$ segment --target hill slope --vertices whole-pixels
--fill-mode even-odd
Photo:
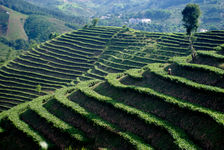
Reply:
[[[104,80],[104,77],[109,73],[121,72],[129,69],[142,67],[150,63],[160,62],[165,63],[174,56],[185,56],[190,54],[188,47],[188,41],[184,34],[175,34],[155,33],[141,32],[127,28],[109,27],[95,27],[91,28],[85,28],[69,33],[64,34],[50,41],[44,43],[31,50],[26,52],[6,65],[2,66],[0,70],[0,83],[1,87],[0,92],[0,111],[8,109],[18,104],[31,100],[36,97],[50,93],[63,86],[71,86],[83,80],[96,79]],[[194,43],[196,50],[213,50],[213,48],[222,43],[224,35],[222,31],[218,31],[214,32],[202,33],[195,35],[198,37],[196,42]]]
[[[6,38],[10,40],[14,40],[21,39],[28,40],[28,38],[24,29],[24,25],[25,21],[26,20],[28,16],[17,12],[12,10],[5,7],[4,7],[9,13],[10,14],[8,27]]]
[[[140,69],[134,69],[128,70],[123,73],[110,73],[105,77],[105,81],[97,80],[83,81],[72,87],[57,90],[55,94],[40,97],[28,103],[22,104],[0,114],[1,124],[1,141],[0,143],[3,148],[11,148],[15,143],[19,143],[14,147],[25,149],[32,147],[37,149],[46,147],[63,149],[68,147],[94,149],[104,148],[113,149],[184,149],[188,150],[197,149],[214,149],[219,150],[223,149],[224,131],[224,104],[223,100],[224,92],[223,88],[224,84],[223,78],[224,72],[219,66],[224,63],[224,57],[222,53],[203,51],[199,51],[196,61],[192,61],[190,56],[186,57],[176,57],[169,60],[174,63],[156,63],[147,65]],[[168,67],[172,69],[171,76],[167,72]],[[213,65],[206,64],[211,58]]]
[[[41,34],[47,34],[42,32],[49,32],[47,35],[48,37],[51,31],[52,33],[53,31],[61,34],[62,33],[71,31],[72,29],[68,27],[65,25],[66,23],[62,21],[52,17],[47,16],[33,15],[26,15],[22,13],[18,12],[8,8],[1,5],[0,4],[0,8],[6,10],[4,11],[8,12],[9,18],[7,23],[7,27],[8,28],[4,29],[2,35],[0,31],[0,36],[7,38],[9,40],[14,41],[18,39],[22,39],[27,41],[29,37],[29,41],[31,39],[39,40],[42,38],[36,38],[36,39],[32,37],[29,32],[32,32],[37,31]],[[52,28],[52,30],[44,28],[43,25],[44,24],[50,26],[47,28]],[[25,28],[24,29],[24,25],[25,23],[27,27]],[[1,23],[1,25],[3,24],[5,23]],[[30,29],[31,27],[32,29],[32,30]],[[26,21],[29,20],[28,22]],[[28,33],[28,37],[27,35]]]
[[[200,29],[215,30],[224,30],[224,21],[223,17],[224,9],[224,4],[223,0],[181,0],[183,1],[175,0],[164,0],[160,1],[156,0],[140,0],[142,1],[134,0],[53,0],[25,0],[31,3],[38,6],[47,7],[58,9],[68,14],[73,14],[92,18],[95,17],[101,18],[99,22],[102,26],[103,25],[121,26],[125,24],[132,28],[154,32],[183,32],[184,30],[182,27],[181,17],[181,12],[188,3],[195,3],[199,5],[202,11],[201,22]],[[135,24],[128,22],[132,18],[149,18],[153,21],[149,24],[139,23]]]

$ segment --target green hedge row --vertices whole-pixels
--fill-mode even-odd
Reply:
[[[106,71],[107,72],[108,70],[111,70],[112,72],[122,72],[125,71],[125,69],[121,69],[121,68],[115,68],[115,67],[110,66],[103,63],[102,62],[99,62],[100,61],[96,62],[96,64],[98,68],[102,68],[102,70]],[[102,67],[104,67],[102,68]],[[103,69],[104,68],[104,69]]]
[[[81,45],[79,45],[75,43],[68,42],[64,41],[59,41],[55,39],[54,39],[50,41],[52,42],[50,43],[54,43],[52,44],[57,43],[57,45],[61,45],[66,46],[64,45],[69,45],[69,47],[75,48],[83,50],[83,51],[92,52],[96,51],[100,52],[103,51],[95,48],[87,47],[85,47]],[[101,49],[103,49],[102,47]]]
[[[40,52],[44,53],[48,53],[47,54],[52,56],[55,57],[61,58],[67,60],[74,61],[74,59],[76,59],[82,61],[87,61],[85,62],[91,61],[89,59],[78,57],[74,57],[70,55],[60,54],[53,52],[55,51],[50,51],[39,47],[35,48]]]
[[[35,54],[38,54],[40,58],[40,56],[45,56],[47,60],[51,60],[49,59],[52,58],[57,61],[58,61],[63,64],[65,63],[73,65],[80,65],[80,62],[76,62],[67,60],[57,57],[55,57],[51,55],[44,53],[42,53],[34,49],[33,48],[31,52]],[[81,64],[85,65],[86,66],[90,67],[93,65],[90,63],[86,63],[82,62]]]
[[[179,66],[194,70],[197,69],[195,70],[203,71],[212,72],[220,76],[223,76],[224,74],[224,70],[222,69],[220,69],[216,67],[206,65],[198,64],[187,63],[187,59],[186,57],[182,57],[178,58],[179,57],[175,58],[170,59],[176,64]]]
[[[216,95],[220,97],[220,96],[224,95],[224,89],[218,87],[214,87],[209,85],[205,85],[194,82],[185,78],[176,76],[168,75],[168,73],[160,67],[162,65],[160,64],[152,64],[154,65],[149,65],[147,66],[151,73],[152,73],[157,76],[173,83],[176,84],[184,86],[190,89],[200,91],[204,93],[205,94],[211,95],[212,94]],[[202,102],[206,102],[205,100]],[[211,101],[210,98],[209,101]],[[219,103],[221,103],[220,100]],[[215,109],[214,107],[213,109]],[[219,110],[220,112],[220,109]]]
[[[206,57],[214,58],[221,61],[224,61],[224,56],[216,53],[216,51],[197,51],[197,53],[199,56]]]
[[[7,85],[3,84],[0,83],[0,85],[1,89],[9,91],[10,90],[11,90],[10,94],[11,93],[14,91],[28,95],[31,97],[37,97],[37,96],[46,94],[48,92],[43,91],[39,93],[40,92],[37,92],[36,88],[32,88],[34,89],[30,88],[22,87]]]
[[[110,132],[112,132],[131,144],[137,148],[135,149],[145,149],[150,148],[149,146],[145,144],[140,142],[140,139],[135,136],[132,134],[131,133],[122,131],[118,128],[112,124],[111,124],[108,122],[103,120],[99,117],[94,114],[91,113],[86,111],[85,109],[81,107],[77,104],[67,99],[68,98],[64,96],[66,92],[66,89],[63,90],[57,91],[55,96],[58,102],[59,102],[63,105],[69,109],[70,109],[84,117],[91,122],[97,126],[98,126]]]
[[[37,101],[41,101],[50,99],[53,96],[49,95],[47,95],[45,96],[39,97],[34,100],[34,101],[28,103],[24,103],[16,106],[7,111],[0,113],[0,122],[4,121],[4,118],[7,118],[13,125],[16,128],[22,132],[27,136],[33,139],[34,142],[38,145],[40,149],[48,149],[48,144],[46,140],[34,130],[31,129],[29,125],[22,121],[19,116],[24,110],[26,110],[29,104],[30,103],[35,103]]]
[[[118,56],[119,57],[112,55],[105,54],[100,57],[101,58],[106,59],[115,63],[118,63],[124,65],[130,65],[132,67],[140,67],[138,66],[142,67],[146,65],[146,63],[143,63],[139,61],[140,62],[133,60],[135,59],[131,59],[121,58]]]
[[[61,45],[56,45],[47,41],[47,42],[44,43],[44,46],[46,46],[53,49],[53,48],[57,49],[61,51],[68,51],[72,53],[73,54],[77,54],[78,55],[88,57],[86,56],[91,56],[95,53],[89,52],[85,52],[87,51],[80,50],[65,46]]]
[[[181,149],[197,149],[199,148],[195,145],[190,141],[189,141],[188,137],[184,132],[184,131],[163,120],[162,120],[151,114],[142,112],[138,110],[133,110],[129,113],[137,113],[137,116],[142,117],[146,122],[155,124],[156,125],[166,129],[172,136],[177,144]],[[135,89],[140,92],[143,92],[143,90],[141,91],[134,86],[127,86],[120,83],[117,78],[121,77],[124,74],[109,74],[106,78],[107,82],[111,85],[117,88],[121,88],[124,89],[126,88]],[[151,95],[151,91],[149,88],[147,94]],[[120,108],[126,108],[130,106],[125,105]],[[143,88],[143,89],[147,89],[148,88]],[[144,93],[146,93],[145,90]],[[150,90],[150,93],[148,93],[149,92]],[[153,92],[152,94],[154,94]],[[117,101],[116,103],[118,103]]]
[[[57,38],[57,41],[63,41],[64,43],[64,41],[68,43],[76,44],[84,47],[88,47],[92,48],[103,49],[104,47],[104,45],[100,45],[92,43],[89,43],[83,42],[79,40],[75,40],[70,38],[66,38],[61,36],[62,37]]]
[[[78,74],[82,74],[84,72],[77,70],[73,70],[65,68],[61,68],[55,67],[45,63],[42,63],[31,61],[28,59],[24,59],[20,57],[19,57],[15,60],[14,60],[15,62],[25,64],[23,65],[28,65],[35,68],[38,67],[38,68],[40,67],[44,69],[51,70],[56,72],[57,71],[59,73],[73,74],[78,75]]]
[[[51,123],[53,126],[55,128],[59,130],[64,133],[68,133],[73,139],[83,144],[88,142],[88,140],[84,135],[84,133],[83,133],[77,129],[62,121],[58,118],[48,112],[42,105],[43,104],[42,101],[37,101],[34,103],[30,103],[29,106],[31,110],[37,113],[39,117],[44,119]]]
[[[224,126],[224,114],[220,112],[215,111],[201,106],[176,98],[160,93],[155,91],[155,90],[148,88],[138,86],[126,85],[120,83],[119,78],[123,77],[125,75],[122,73],[119,73],[115,74],[108,74],[105,79],[106,79],[109,84],[117,88],[121,88],[122,89],[126,88],[134,90],[137,92],[142,93],[155,97],[157,97],[164,100],[164,102],[173,104],[179,107],[190,110],[191,111],[198,112],[206,115],[212,118],[219,124],[223,126]],[[138,76],[141,76],[142,72],[141,72],[137,74],[141,74]],[[146,67],[145,69],[147,69]]]
[[[80,75],[81,74],[73,74],[62,72],[57,71],[53,70],[46,69],[40,66],[39,67],[26,65],[23,62],[23,64],[21,63],[12,61],[9,66],[9,67],[13,67],[19,69],[32,72],[36,72],[41,74],[45,74],[50,77],[52,77],[52,76],[62,80],[66,80],[66,77],[69,78],[69,79]]]
[[[48,86],[57,87],[57,88],[62,86],[63,84],[57,81],[50,81],[43,78],[37,78],[24,75],[16,74],[8,72],[3,71],[5,70],[0,70],[0,73],[2,77],[4,73],[6,75],[7,75],[6,77],[11,80],[15,79],[16,80],[21,80],[22,82],[26,82],[34,84],[35,82],[35,86],[37,84],[45,85],[46,84]]]
[[[36,89],[38,87],[36,85],[32,85],[28,82],[29,83],[25,82],[19,82],[11,80],[7,80],[9,79],[7,78],[4,79],[0,78],[0,84],[5,85],[11,85],[12,86],[13,85],[18,87],[25,88],[30,89],[28,88],[32,89]],[[51,88],[48,86],[46,86],[42,85],[41,88],[42,86],[42,90],[46,91],[44,90],[51,90],[49,89],[54,90],[57,88]]]
[[[77,32],[71,32],[73,33],[66,34],[64,35],[76,36],[74,37],[84,38],[85,39],[86,38],[94,40],[107,42],[112,38],[108,37],[110,38],[103,38],[99,36],[88,35],[76,33]]]
[[[44,59],[40,57],[32,55],[31,57],[31,55],[27,55],[27,58],[25,55],[20,55],[20,57],[24,58],[22,57],[26,57],[24,59],[31,61],[33,61],[38,62],[43,64],[44,62],[45,64],[50,63],[52,67],[53,66],[60,68],[64,68],[76,70],[81,71],[90,69],[88,68],[90,67],[80,66],[80,64],[73,65],[63,64],[53,61]]]
[[[22,98],[21,99],[13,97],[4,96],[0,96],[0,98],[3,100],[0,100],[4,102],[5,101],[9,101],[17,103],[22,103],[26,101],[25,99],[24,101],[24,98],[27,99],[24,97]],[[2,94],[1,93],[1,95],[2,95]]]
[[[126,65],[122,64],[111,61],[103,58],[99,58],[99,62],[101,62],[112,67],[122,69],[128,70],[127,69],[135,68],[138,66]]]
[[[86,43],[88,43],[100,45],[105,45],[106,43],[107,42],[103,40],[105,39],[98,40],[85,37],[80,37],[77,35],[78,36],[73,36],[70,34],[65,34],[61,35],[61,37],[70,39],[80,41]]]
[[[43,45],[41,45],[41,48],[45,49],[47,51],[53,51],[55,53],[64,55],[69,56],[78,57],[86,59],[92,58],[90,57],[94,54],[92,53],[90,54],[89,52],[89,54],[78,51],[74,51],[74,50],[71,51],[68,49],[65,50],[64,48],[56,48],[51,45],[47,44]]]
[[[43,79],[52,81],[52,80],[56,82],[56,81],[61,84],[69,82],[70,80],[61,79],[56,77],[50,76],[44,75],[46,74],[35,73],[31,71],[26,71],[20,70],[6,66],[5,65],[2,69],[8,72],[9,72],[13,73],[12,72],[16,75],[19,74],[23,75],[25,74],[27,76],[33,76],[33,75],[38,77],[39,79]]]

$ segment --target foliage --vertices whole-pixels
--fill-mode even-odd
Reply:
[[[28,42],[22,39],[17,39],[15,42],[14,46],[16,50],[21,49],[27,49],[29,46]]]
[[[41,85],[39,83],[36,88],[37,92],[40,93],[42,89]]]
[[[215,48],[215,50],[220,51],[224,51],[224,44],[220,45]]]
[[[50,21],[49,22],[47,18],[43,16],[31,15],[26,21],[24,27],[25,30],[29,38],[30,39],[37,40],[35,41],[43,42],[49,39],[49,35],[56,30],[55,26]]]
[[[148,124],[154,124],[163,128],[167,129],[176,141],[176,142],[181,148],[186,149],[190,148],[191,149],[197,149],[197,147],[192,143],[188,141],[184,132],[168,123],[169,122],[164,121],[157,117],[152,114],[146,113],[133,107],[126,105],[109,97],[105,96],[99,94],[93,90],[88,86],[90,84],[95,81],[86,81],[88,82],[83,82],[78,84],[77,87],[78,88],[86,95],[91,98],[97,99],[97,100],[107,104],[113,105],[110,107],[113,107],[119,110],[119,109],[128,113],[129,114],[134,115],[143,120]],[[112,82],[118,83],[115,78],[115,77],[120,74],[111,74],[107,76],[106,79],[110,80],[110,83],[113,84]],[[141,144],[139,140],[139,146],[138,149],[142,149],[144,145],[140,145]],[[125,86],[126,85],[122,86],[125,87]],[[136,145],[138,144],[137,142]]]
[[[66,23],[65,22],[65,26],[66,26],[74,30],[76,30],[80,28],[80,26],[76,24]]]
[[[0,22],[0,34],[4,35],[5,34],[7,33],[8,25],[9,15],[5,10],[0,7],[0,19],[1,17]]]
[[[17,129],[21,131],[27,136],[32,138],[34,142],[38,145],[40,149],[46,149],[40,145],[42,142],[47,143],[45,139],[32,129],[29,126],[29,125],[22,121],[19,116],[21,113],[29,107],[29,103],[35,103],[35,101],[41,101],[50,99],[53,96],[51,95],[47,95],[45,96],[39,97],[34,100],[34,101],[27,103],[22,104],[17,106],[13,108],[8,111],[2,112],[4,113],[0,113],[0,121],[1,123],[3,119],[7,118]]]
[[[224,77],[224,70],[216,67],[206,65],[198,64],[192,64],[188,62],[192,59],[188,59],[191,57],[187,56],[189,57],[175,57],[170,59],[170,61],[182,67],[185,67],[189,69],[196,70],[200,70],[205,71],[212,72],[222,77],[223,75]]]
[[[138,13],[132,16],[135,18],[149,18],[153,20],[162,20],[169,19],[170,15],[171,17],[171,12],[167,10],[164,10],[160,9],[162,10],[156,9],[158,10],[148,9],[150,10],[146,10],[142,12],[138,12]]]
[[[55,32],[52,32],[51,34],[50,32],[49,39],[52,39],[58,36],[59,36],[59,34]]]
[[[137,97],[134,106],[124,99],[124,102],[111,97],[102,95],[93,90],[99,81],[93,81],[81,82],[84,80],[95,78],[101,78],[111,72],[120,72],[126,69],[135,68],[118,74],[109,74],[106,78],[109,90],[115,88],[117,90],[122,89],[128,93],[130,91],[147,96],[154,98],[167,106],[171,105],[180,110],[187,111],[191,114],[206,117],[215,124],[219,122],[220,126],[224,125],[223,114],[214,110],[170,96],[161,93],[153,89],[137,85],[126,85],[119,81],[120,78],[124,79],[125,75],[131,76],[131,80],[140,81],[145,79],[145,75],[149,72],[173,84],[177,84],[195,90],[208,94],[224,93],[223,89],[195,83],[184,78],[167,75],[167,72],[162,69],[168,64],[151,64],[141,69],[136,69],[148,63],[165,62],[174,55],[183,56],[187,55],[186,49],[181,48],[189,44],[182,34],[171,34],[142,32],[131,29],[112,27],[91,27],[64,34],[52,40],[38,46],[30,51],[27,51],[15,60],[4,66],[1,70],[1,85],[5,92],[4,94],[11,96],[17,96],[23,100],[18,102],[24,102],[27,94],[29,96],[35,96],[42,91],[43,95],[48,91],[52,91],[60,87],[64,86],[65,88],[57,90],[55,95],[49,97],[51,104],[56,103],[60,106],[66,107],[63,111],[70,111],[77,115],[77,122],[82,116],[85,125],[91,125],[115,134],[120,138],[137,147],[136,149],[146,149],[150,146],[146,142],[137,136],[116,124],[112,121],[103,119],[95,114],[94,110],[89,111],[87,106],[82,107],[77,103],[68,99],[69,93],[78,90],[77,94],[82,94],[87,98],[103,105],[107,105],[116,112],[121,112],[128,116],[134,116],[134,119],[144,121],[144,124],[152,125],[167,132],[172,137],[172,141],[182,149],[197,149],[198,143],[194,144],[195,140],[193,136],[188,137],[188,132],[191,128],[187,131],[180,126],[174,125],[175,123],[166,120],[168,115],[164,118],[156,114],[167,115],[156,110],[155,112],[148,112],[136,108],[139,99]],[[47,108],[43,107],[43,103],[48,103],[48,99],[42,99],[35,100],[18,105],[11,109],[0,114],[0,121],[6,121],[1,118],[9,118],[14,126],[33,139],[37,144],[46,140],[41,137],[42,133],[32,129],[30,124],[22,121],[19,114],[27,110],[31,110],[53,128],[58,130],[62,133],[67,133],[76,140],[85,141],[85,136],[79,130],[75,128],[58,116],[54,116]],[[179,66],[194,69],[205,70],[223,76],[223,70],[214,67],[197,64],[189,64],[186,60],[189,56],[182,58],[173,58],[172,61],[177,62]],[[197,42],[198,46],[205,44],[208,47],[215,45],[221,41],[213,40],[213,37],[222,38],[223,31],[216,31],[216,32],[197,34],[198,39],[208,41],[207,43],[203,42]],[[13,100],[10,104],[17,104],[17,99],[11,98]],[[223,59],[224,56],[214,53],[213,59],[217,55]],[[202,133],[209,133],[202,131],[208,129],[197,129]],[[25,95],[14,95],[17,91]],[[65,86],[73,86],[78,82],[77,86],[66,88]],[[5,97],[0,96],[3,103]],[[147,104],[143,104],[146,109],[148,109]],[[207,53],[211,54],[214,52],[208,51]],[[19,87],[13,86],[19,83]],[[111,90],[110,92],[119,96]],[[0,133],[4,130],[0,128]],[[157,50],[152,52],[153,48]],[[2,84],[7,81],[6,85]],[[168,111],[170,107],[166,107]]]
[[[190,4],[186,5],[186,6],[182,12],[183,17],[182,22],[183,20],[183,24],[186,29],[188,35],[190,35],[193,33],[191,32],[196,32],[199,26],[199,18],[201,14],[201,12],[199,6],[200,5],[194,4]]]
[[[1,2],[0,0],[0,4],[12,9],[19,12],[30,15],[36,15],[51,16],[67,22],[77,24],[83,24],[85,22],[83,18],[74,16],[70,16],[66,15],[62,12],[56,9],[52,8],[45,8],[34,5],[23,0],[2,0]]]
[[[175,83],[179,83],[183,85],[187,86],[193,89],[201,89],[199,90],[206,92],[204,93],[209,93],[224,94],[224,89],[218,87],[214,87],[209,85],[205,85],[197,83],[182,77],[174,76],[167,75],[167,73],[163,70],[164,69],[159,67],[160,64],[155,64],[151,65],[149,64],[148,66],[151,72],[156,75],[160,76],[170,81]]]
[[[7,46],[12,47],[17,50],[26,49],[29,47],[29,42],[26,41],[22,39],[18,39],[14,41],[10,41],[3,37],[0,37],[0,42],[6,44],[4,45],[9,45]]]
[[[159,97],[165,101],[165,102],[174,104],[179,106],[179,107],[188,109],[192,111],[203,113],[212,117],[216,122],[221,124],[224,125],[224,116],[222,113],[208,109],[204,107],[198,106],[200,105],[193,104],[189,102],[166,95],[163,94],[156,91],[152,89],[139,86],[127,85],[122,84],[117,77],[120,77],[124,75],[125,74],[118,73],[116,74],[109,74],[106,77],[107,82],[113,86],[117,87],[118,88],[127,88],[132,89],[140,93],[144,93],[148,95]],[[157,69],[158,67],[151,65],[150,64],[151,68],[156,67],[153,69]]]
[[[199,56],[210,57],[210,58],[217,59],[223,61],[224,60],[224,56],[216,53],[216,51],[198,51],[197,54],[198,52]]]
[[[92,26],[95,27],[99,21],[99,18],[94,18],[92,21]]]
[[[80,106],[76,103],[69,100],[63,95],[60,94],[64,93],[65,95],[66,89],[61,90],[56,92],[56,97],[58,101],[69,109],[71,109],[86,118],[89,122],[93,122],[93,124],[106,130],[112,131],[123,139],[127,140],[128,141],[134,146],[138,149],[145,149],[146,147],[150,149],[151,150],[151,147],[147,147],[150,146],[146,144],[140,139],[131,133],[128,133],[130,132],[120,130],[118,127],[113,124],[109,123],[109,122],[104,120],[98,116],[90,112],[89,112]],[[84,84],[81,84],[77,87],[81,88],[85,88],[86,87],[82,85]],[[93,82],[91,81],[90,81],[91,83]]]

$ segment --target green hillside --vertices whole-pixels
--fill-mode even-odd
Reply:
[[[9,21],[7,33],[6,38],[9,40],[14,40],[21,39],[28,40],[28,38],[25,32],[24,28],[24,24],[27,17],[27,15],[22,14],[12,10],[5,7],[4,7],[9,13],[10,14],[9,17]]]
[[[0,24],[0,35],[6,35],[8,27],[9,18],[9,14],[7,12],[4,8],[0,6],[0,19],[1,17]]]
[[[174,56],[186,56],[190,54],[187,37],[183,34],[177,34],[155,33],[143,32],[127,28],[111,27],[94,27],[90,28],[85,28],[68,33],[63,34],[52,40],[44,43],[29,51],[25,52],[21,55],[7,64],[1,67],[0,73],[1,81],[0,83],[2,87],[0,93],[2,97],[0,103],[0,110],[3,111],[23,102],[29,101],[36,97],[54,92],[55,90],[64,86],[71,86],[83,80],[96,79],[104,80],[104,77],[109,73],[113,73],[122,72],[128,69],[139,68],[151,63],[165,63]],[[194,43],[194,47],[198,50],[213,50],[213,48],[223,43],[224,31],[213,31],[215,32],[202,33],[196,34],[198,40]],[[37,86],[41,85],[41,92],[37,92]]]
[[[223,100],[224,92],[223,72],[224,60],[224,54],[222,47],[215,48],[224,43],[224,31],[213,31],[205,33],[197,33],[194,46],[198,53],[197,57],[193,62],[190,55],[188,39],[183,33],[160,33],[144,32],[128,28],[112,27],[88,27],[78,30],[63,34],[28,51],[1,67],[0,72],[0,125],[0,148],[7,149],[64,149],[68,148],[87,149],[164,149],[209,149],[222,150],[224,141],[224,104]],[[172,69],[171,74],[168,74],[168,68]]]
[[[41,34],[47,34],[43,32],[45,31],[49,32],[48,37],[51,31],[52,32],[57,32],[61,34],[62,33],[71,31],[72,29],[68,27],[65,25],[66,23],[62,21],[52,17],[41,16],[35,15],[26,15],[13,10],[6,7],[0,5],[1,9],[2,8],[9,13],[9,18],[7,26],[7,30],[4,30],[5,35],[0,33],[0,36],[7,38],[9,40],[14,41],[18,39],[28,40],[28,38],[31,39],[39,40],[41,39],[36,39],[34,38],[29,34],[27,33],[37,31]],[[42,24],[48,25],[48,28],[51,28],[51,30],[49,29],[44,29]],[[24,27],[24,23],[27,27],[25,29]],[[35,31],[32,31],[31,31],[30,27],[31,29]],[[3,23],[0,24],[1,26]],[[29,22],[26,21],[29,20]]]
[[[74,30],[70,28],[73,26],[68,27],[66,22],[65,24],[65,22],[52,17],[47,16],[33,15],[26,15],[8,8],[1,5],[0,6],[0,19],[1,17],[0,24],[0,63],[2,63],[11,59],[12,57],[7,57],[9,53],[13,53],[13,57],[14,56],[17,54],[21,53],[22,50],[25,50],[31,47],[37,43],[43,42],[49,39],[49,35],[53,32],[56,32],[60,34]]]

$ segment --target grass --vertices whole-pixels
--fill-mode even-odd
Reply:
[[[7,34],[6,36],[8,40],[12,40],[21,39],[28,40],[28,38],[26,34],[24,29],[24,25],[25,21],[28,16],[12,10],[6,7],[4,7],[10,14],[8,28]]]
[[[132,107],[131,107],[112,99],[112,98],[101,95],[97,93],[90,88],[89,89],[89,84],[91,84],[95,81],[86,81],[88,82],[83,82],[77,85],[78,90],[79,89],[89,97],[92,97],[102,102],[112,104],[115,108],[123,110],[129,114],[135,115],[144,120],[146,123],[151,124],[155,124],[156,126],[160,126],[161,128],[165,128],[172,136],[175,140],[175,143],[182,149],[199,149],[194,144],[187,139],[187,137],[184,132],[168,123],[168,122],[162,120],[151,114],[148,114],[141,111]],[[140,147],[138,147],[138,149],[143,149]]]
[[[106,78],[109,84],[118,88],[128,88],[133,89],[138,92],[143,93],[154,96],[159,97],[165,100],[166,102],[174,104],[179,106],[180,107],[188,109],[192,111],[200,112],[206,114],[210,116],[218,123],[224,126],[224,114],[207,108],[203,107],[187,102],[180,99],[177,99],[173,97],[169,96],[166,95],[155,91],[155,90],[148,88],[141,87],[135,86],[130,85],[130,86],[122,84],[118,79],[125,75],[120,73],[119,73],[117,74],[109,74]]]
[[[36,144],[39,145],[40,148],[47,149],[44,147],[42,147],[42,143],[47,143],[45,139],[38,134],[38,133],[31,129],[30,129],[29,125],[22,121],[19,117],[20,114],[25,110],[26,110],[29,105],[29,103],[34,103],[38,101],[41,101],[46,100],[52,97],[52,95],[49,95],[45,96],[39,97],[31,102],[22,104],[17,106],[13,108],[8,111],[7,111],[0,113],[0,122],[1,124],[3,120],[4,121],[5,118],[9,118],[8,119],[17,129],[21,131],[26,135],[29,137],[31,137]]]
[[[86,111],[85,109],[81,107],[77,104],[68,100],[64,95],[67,91],[67,89],[63,89],[65,90],[61,90],[57,92],[56,93],[56,99],[61,103],[70,109],[71,109],[76,112],[94,122],[94,124],[95,124],[113,132],[117,134],[126,140],[133,144],[133,146],[137,146],[135,147],[139,149],[144,149],[148,147],[148,146],[141,142],[140,139],[136,138],[133,134],[126,132],[119,131],[119,129],[115,126],[103,120],[99,117],[94,114],[91,113]]]
[[[48,122],[52,122],[54,127],[57,128],[62,131],[68,133],[76,140],[82,142],[86,142],[89,140],[83,135],[84,134],[75,128],[71,126],[57,118],[53,115],[48,112],[44,107],[42,107],[43,102],[41,101],[39,101],[35,103],[32,103],[29,105],[30,109],[36,112],[41,118],[45,118]]]

